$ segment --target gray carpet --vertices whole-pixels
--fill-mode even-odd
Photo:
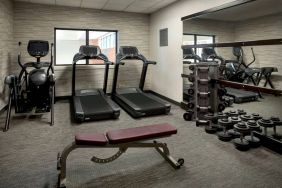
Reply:
[[[105,132],[112,129],[116,129],[168,122],[178,127],[178,134],[172,137],[164,139],[168,144],[172,155],[176,158],[181,157],[185,159],[185,164],[183,168],[175,170],[159,156],[154,149],[131,149],[114,162],[104,165],[92,163],[90,159],[94,154],[100,156],[109,156],[115,152],[111,149],[79,149],[72,152],[67,161],[67,171],[68,187],[158,187],[162,188],[167,187],[272,187],[282,187],[282,156],[262,147],[245,152],[237,151],[231,143],[224,143],[218,140],[216,136],[206,134],[202,128],[196,127],[194,123],[184,121],[182,117],[184,111],[177,106],[173,106],[170,115],[144,118],[137,120],[133,119],[123,111],[119,120],[114,120],[84,123],[79,125],[70,123],[69,103],[61,101],[55,105],[56,114],[54,127],[48,125],[49,115],[45,115],[41,118],[13,117],[10,130],[6,133],[0,132],[0,188],[27,187],[46,188],[55,187],[57,179],[56,162],[57,153],[73,140],[74,132]],[[257,112],[266,117],[273,115],[282,116],[282,99],[270,96],[259,102],[255,102],[233,107],[244,108],[248,113]],[[2,114],[0,122],[4,127],[5,114]]]

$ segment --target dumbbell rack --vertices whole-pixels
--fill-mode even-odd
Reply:
[[[267,133],[267,128],[273,128],[275,134],[277,134],[276,131],[276,126],[280,126],[282,125],[282,121],[279,120],[281,119],[275,120],[276,119],[272,117],[270,118],[273,123],[273,125],[271,126],[262,126],[264,127],[264,131],[262,132],[255,131],[254,134],[257,137],[261,140],[262,145],[268,148],[281,154],[282,154],[282,139],[280,138],[274,138],[273,134],[272,136]]]
[[[217,113],[218,111],[218,106],[220,102],[218,98],[218,93],[217,95],[218,88],[218,84],[210,82],[211,79],[218,79],[218,74],[219,68],[217,62],[199,62],[201,63],[191,64],[188,68],[193,72],[188,75],[182,74],[182,77],[186,78],[193,83],[193,88],[189,88],[195,91],[189,93],[191,96],[191,100],[188,102],[187,107],[188,108],[187,112],[183,115],[185,120],[196,120],[196,125],[208,123],[205,119],[204,115],[210,112]]]

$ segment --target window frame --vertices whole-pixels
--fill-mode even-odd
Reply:
[[[89,45],[89,33],[94,31],[103,32],[114,32],[116,36],[115,42],[116,46],[116,55],[118,52],[118,30],[100,29],[92,29],[74,28],[65,28],[55,27],[54,30],[54,66],[72,66],[72,63],[66,64],[57,64],[56,61],[56,42],[57,38],[56,33],[57,30],[76,31],[85,31],[86,33],[86,44],[84,45]],[[85,64],[81,64],[84,65],[95,65],[93,64],[89,64],[89,60],[87,59]],[[74,53],[73,55],[75,55]]]
[[[194,37],[194,45],[197,45],[197,37],[199,36],[203,36],[212,37],[213,45],[215,43],[215,39],[216,35],[201,34],[189,33],[183,33],[183,35],[190,35]],[[194,48],[194,51],[196,55],[197,53],[197,48]]]

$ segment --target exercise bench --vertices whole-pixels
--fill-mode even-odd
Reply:
[[[109,131],[105,134],[101,133],[79,133],[75,134],[75,141],[73,142],[64,149],[62,153],[58,153],[57,160],[57,169],[59,170],[58,183],[59,188],[66,187],[66,161],[68,156],[70,152],[78,148],[119,148],[119,151],[112,156],[108,158],[103,159],[93,156],[91,160],[96,163],[108,163],[114,161],[124,153],[125,153],[128,148],[155,148],[158,152],[170,165],[176,169],[179,169],[184,163],[184,159],[180,159],[176,160],[170,156],[169,150],[166,143],[161,143],[154,140],[152,142],[148,142],[148,140],[156,139],[170,136],[177,133],[177,129],[173,126],[169,124],[155,124],[157,125],[152,125],[133,128],[122,129],[118,130]]]

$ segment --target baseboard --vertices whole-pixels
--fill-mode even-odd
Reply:
[[[181,106],[181,103],[178,102],[173,100],[158,93],[151,90],[145,90],[145,92],[147,92],[157,96],[175,105],[180,106]]]
[[[71,98],[71,96],[56,96],[55,99],[55,101],[66,100],[70,100]]]

